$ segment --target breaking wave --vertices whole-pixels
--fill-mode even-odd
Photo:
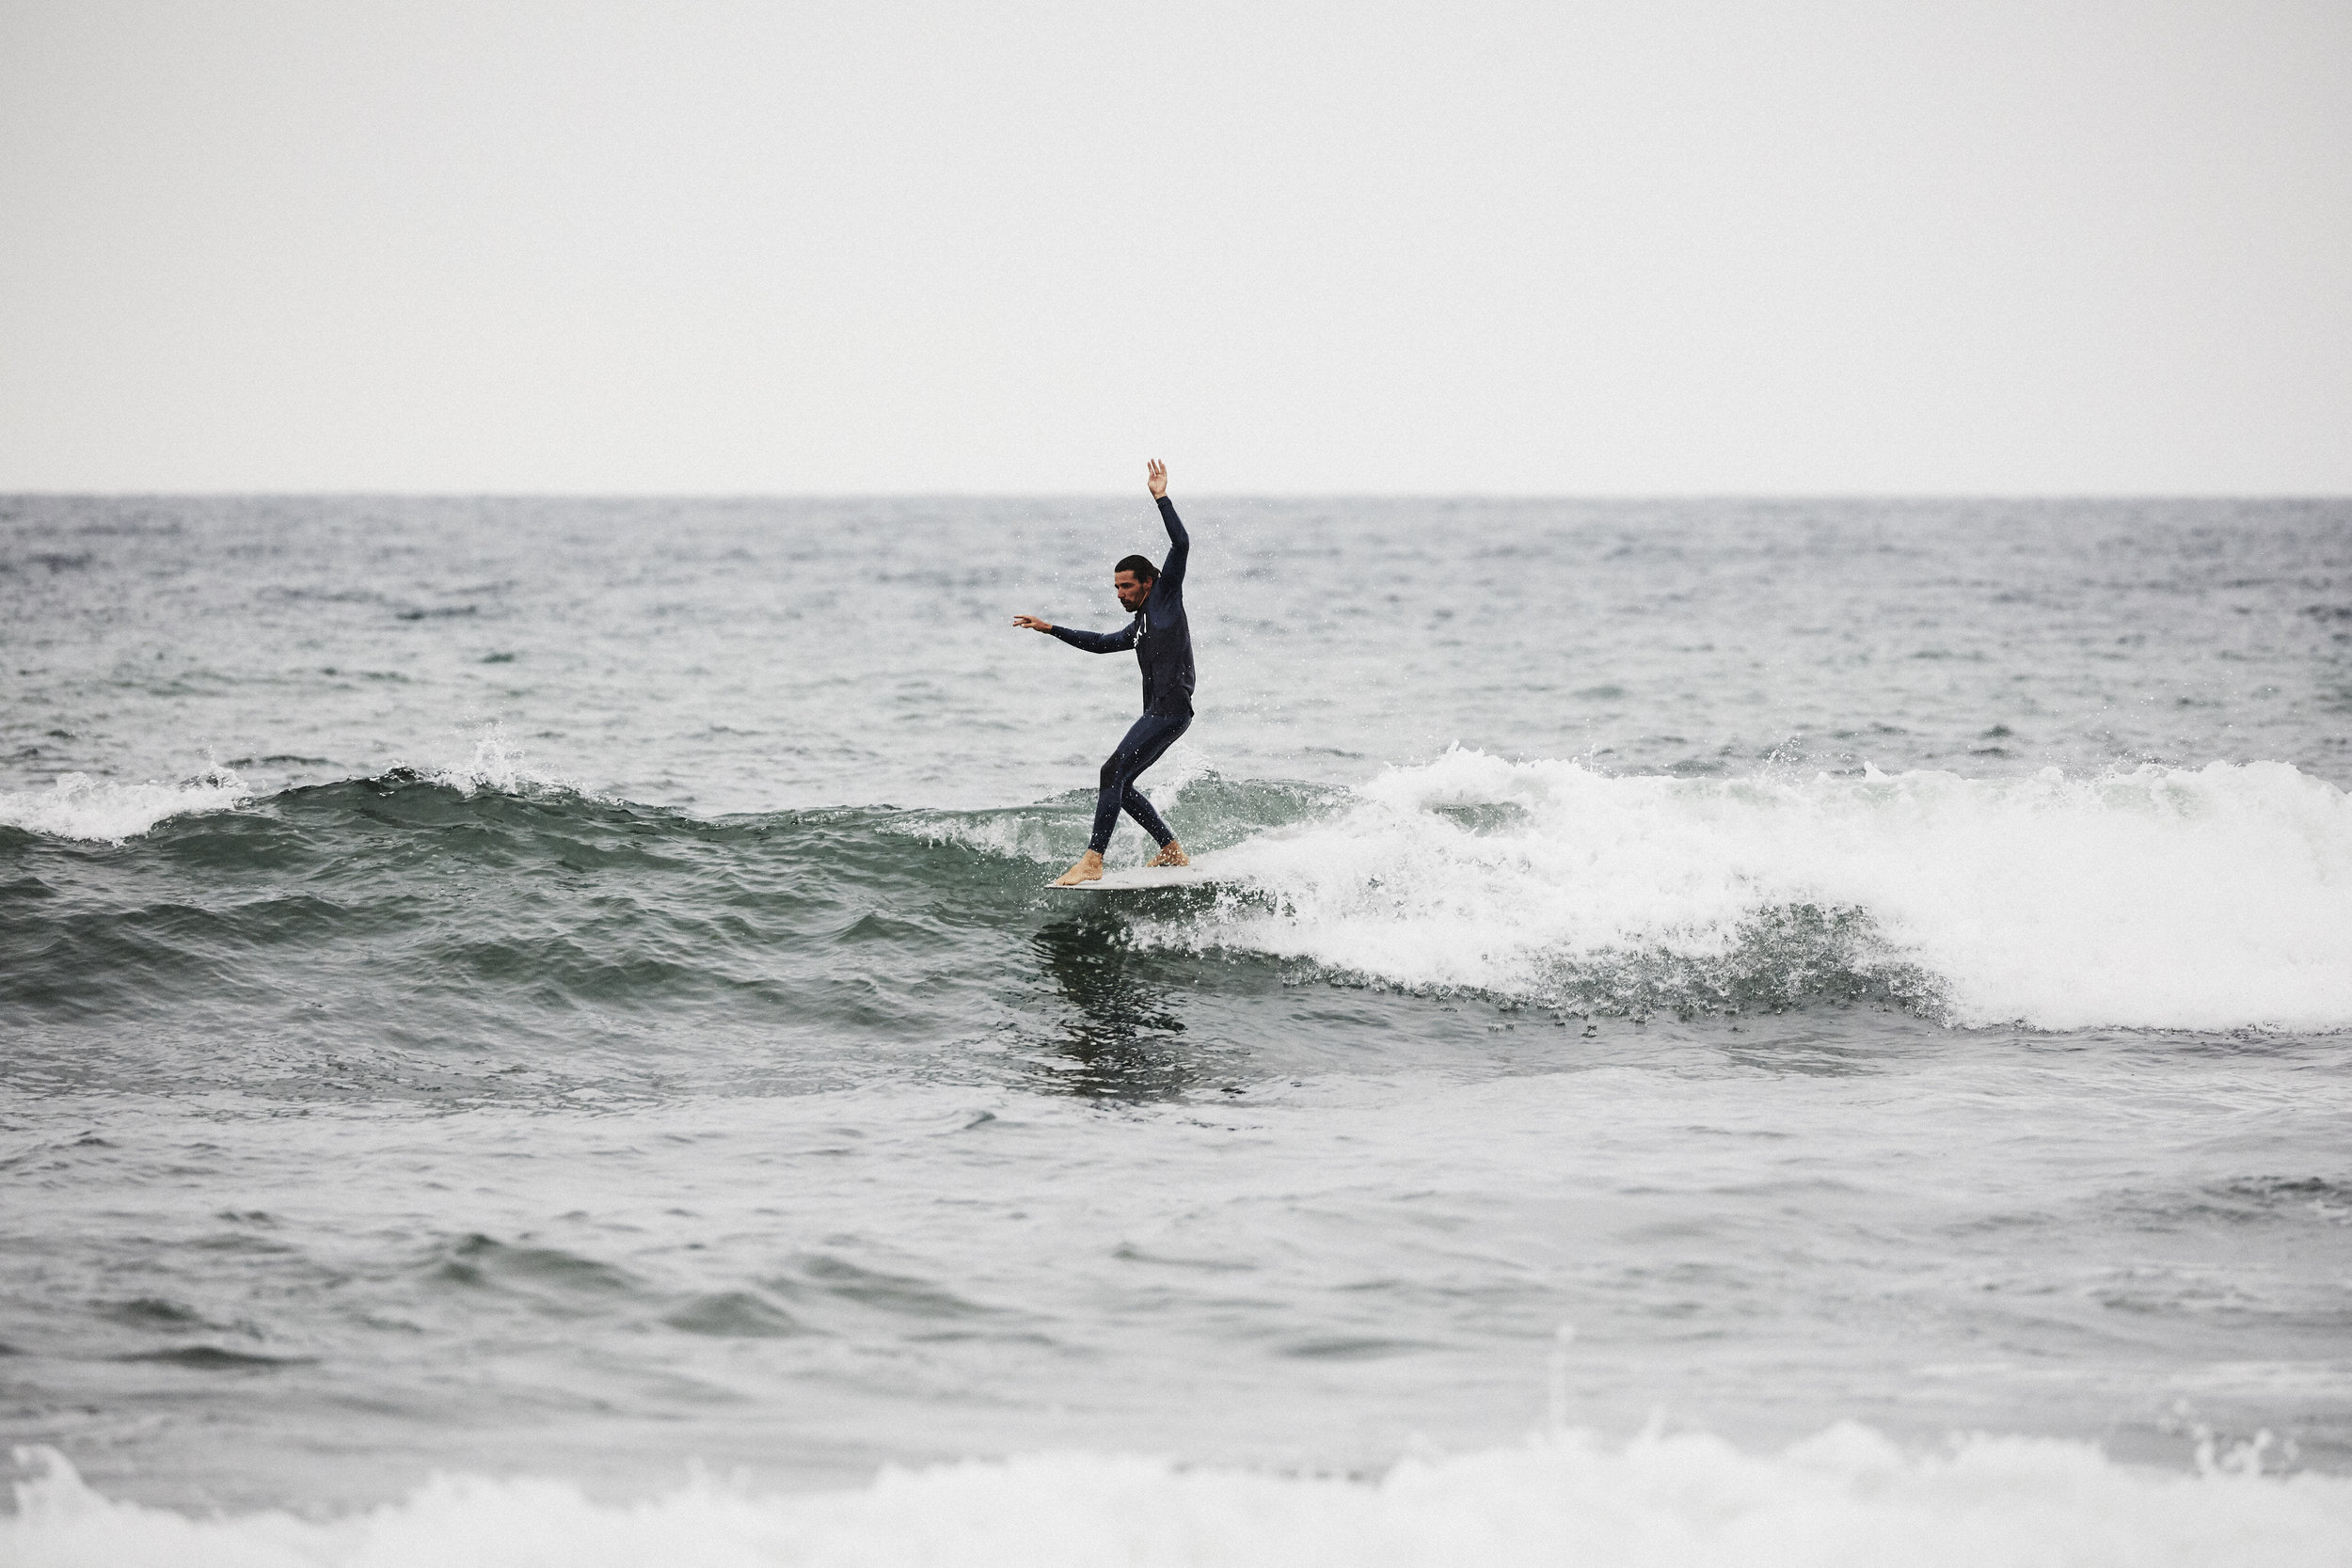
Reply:
[[[1391,769],[1327,818],[1253,837],[1204,862],[1222,877],[1268,895],[1154,934],[1157,940],[1250,949],[1407,986],[1463,987],[1584,1006],[1752,1006],[1872,997],[1920,1006],[1965,1025],[2340,1028],[2352,1024],[2352,798],[2281,763],[2142,768],[2094,778],[1971,780],[1942,772],[1724,781],[1610,777],[1565,761],[1520,762],[1457,750],[1426,766]]]
[[[95,781],[81,772],[65,774],[45,790],[0,791],[0,825],[56,838],[119,844],[145,833],[169,818],[225,810],[252,800],[252,793],[231,768],[216,768],[177,783]]]
[[[1736,1011],[1874,1001],[1967,1026],[2344,1029],[2352,1026],[2352,798],[2275,762],[1977,781],[1940,772],[1717,780],[1608,776],[1576,765],[1456,751],[1357,788],[1226,780],[1194,764],[1166,804],[1212,886],[1091,903],[1087,917],[1147,945],[1307,964],[1317,974],[1408,989],[1459,989],[1586,1012]],[[847,944],[900,974],[947,962],[984,985],[1005,929],[1073,913],[1038,874],[1081,849],[1092,801],[1080,793],[1025,807],[960,813],[860,806],[710,819],[584,795],[532,775],[492,736],[465,767],[296,788],[260,800],[225,770],[178,784],[63,784],[0,799],[0,847],[19,867],[0,902],[0,941],[16,958],[8,992],[104,1009],[109,996],[205,973],[230,989],[249,978],[253,955],[337,942],[416,959],[454,984],[510,984],[600,1006],[693,1000],[810,1014],[811,958]],[[1113,859],[1140,859],[1131,829]]]

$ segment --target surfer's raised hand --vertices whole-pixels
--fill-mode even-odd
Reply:
[[[1034,616],[1025,615],[1016,615],[1013,619],[1013,624],[1017,626],[1042,632],[1050,632],[1054,629],[1051,624]]]
[[[1164,499],[1167,493],[1167,468],[1157,458],[1148,461],[1148,476],[1150,492],[1154,499]]]

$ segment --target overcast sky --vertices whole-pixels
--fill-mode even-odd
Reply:
[[[2177,0],[1742,5],[1189,5],[251,3],[0,0],[0,489],[642,492],[1096,491],[1131,488],[1147,453],[1166,456],[1183,492],[2352,492],[2352,4]]]

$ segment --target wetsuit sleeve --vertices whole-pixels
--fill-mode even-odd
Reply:
[[[1104,654],[1134,648],[1140,623],[1132,619],[1126,626],[1116,631],[1104,633],[1089,632],[1060,626],[1054,626],[1048,634],[1082,651]]]
[[[1171,542],[1171,547],[1161,570],[1161,581],[1171,595],[1181,593],[1189,553],[1189,537],[1170,500],[1164,496],[1157,499],[1157,505]]]

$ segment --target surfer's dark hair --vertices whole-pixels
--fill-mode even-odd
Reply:
[[[1115,567],[1115,572],[1124,571],[1132,573],[1139,582],[1149,582],[1156,579],[1158,569],[1149,559],[1139,555],[1131,555],[1119,561]]]

